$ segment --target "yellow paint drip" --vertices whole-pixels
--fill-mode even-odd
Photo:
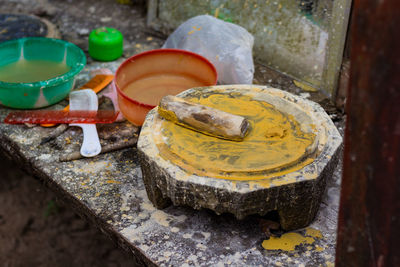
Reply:
[[[155,141],[160,152],[160,156],[187,171],[199,175],[234,180],[260,180],[289,173],[301,168],[314,161],[310,155],[313,151],[309,151],[315,140],[315,134],[311,132],[304,132],[300,124],[294,117],[279,110],[269,103],[256,100],[247,95],[233,93],[229,94],[215,92],[211,94],[201,94],[196,97],[188,98],[187,100],[218,109],[247,118],[251,125],[251,130],[242,142],[224,140],[202,134],[177,125],[170,121],[163,121],[161,135],[154,135]],[[280,181],[266,181],[267,185],[280,183]],[[163,114],[167,116],[172,114]]]
[[[267,250],[273,250],[294,251],[298,245],[311,245],[318,239],[323,238],[322,233],[318,230],[311,228],[307,228],[305,234],[303,235],[294,232],[286,233],[278,237],[271,237],[267,240],[263,240],[262,247]],[[317,251],[321,251],[324,249],[317,245],[315,249]],[[311,246],[307,246],[307,249],[311,250]]]
[[[196,26],[192,26],[192,29],[194,30],[189,31],[188,34],[189,35],[193,34],[195,31],[199,31],[203,28],[202,27],[198,27],[198,29]]]
[[[315,88],[306,84],[300,82],[295,80],[293,80],[293,83],[298,87],[304,90],[305,91],[313,92],[317,92],[318,90]]]
[[[321,232],[321,231],[318,230],[313,228],[307,228],[306,231],[305,235],[308,236],[309,236],[320,239],[324,237],[323,236]]]
[[[106,183],[111,184],[121,184],[121,182],[114,180],[107,180]]]
[[[270,237],[270,239],[266,240],[263,241],[262,246],[264,249],[269,250],[277,250],[290,251],[294,251],[296,247],[297,246],[305,244],[311,244],[315,242],[315,239],[311,237],[307,237],[300,235],[302,234],[294,233],[288,233],[284,234],[280,237]]]

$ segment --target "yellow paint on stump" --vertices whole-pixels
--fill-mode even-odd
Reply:
[[[209,95],[203,94],[198,97],[187,98],[187,100],[247,118],[251,125],[251,130],[242,142],[238,142],[220,139],[199,133],[180,126],[170,121],[162,122],[160,135],[154,135],[155,141],[160,152],[160,156],[187,171],[198,175],[233,180],[260,180],[268,178],[281,176],[302,168],[312,162],[313,145],[315,141],[314,131],[304,132],[302,126],[294,117],[279,110],[269,103],[256,100],[247,95],[235,94],[214,93]],[[287,183],[283,181],[275,181],[269,180],[262,183],[268,188],[271,184],[278,185]]]

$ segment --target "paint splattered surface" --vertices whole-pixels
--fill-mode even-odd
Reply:
[[[278,250],[265,250],[262,245],[265,238],[256,218],[252,217],[239,221],[229,215],[218,215],[206,210],[198,211],[188,208],[171,206],[163,210],[156,210],[148,199],[144,187],[138,162],[136,149],[132,148],[102,155],[95,158],[62,163],[57,160],[59,155],[78,149],[81,141],[80,129],[70,128],[53,142],[39,147],[40,139],[52,130],[38,127],[14,126],[1,124],[0,129],[0,142],[2,149],[24,164],[27,169],[44,180],[50,187],[61,195],[80,213],[94,221],[104,231],[118,240],[122,246],[131,250],[144,263],[153,263],[163,266],[177,265],[184,266],[200,265],[205,266],[224,266],[267,265],[286,266],[295,265],[314,266],[318,265],[329,266],[334,260],[335,237],[337,214],[340,170],[336,171],[332,180],[328,181],[328,188],[316,220],[310,227],[322,232],[322,237],[314,238],[313,242],[301,242],[291,250],[286,249]],[[119,132],[134,132],[138,130],[126,123],[118,123]],[[8,110],[0,108],[0,119],[4,118]],[[304,235],[307,230],[303,229],[292,235]],[[117,136],[101,142],[109,142],[121,137]],[[101,127],[99,131],[100,136],[105,135]],[[81,76],[82,80],[88,72],[84,72]]]

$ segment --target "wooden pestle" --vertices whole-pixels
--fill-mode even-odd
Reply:
[[[206,106],[194,103],[172,95],[167,95],[162,98],[158,107],[158,113],[164,118],[184,127],[200,132],[204,134],[224,139],[235,141],[242,141],[250,129],[250,124],[246,118]]]

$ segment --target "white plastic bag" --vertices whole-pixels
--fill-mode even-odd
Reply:
[[[201,55],[208,59],[216,68],[218,73],[218,82],[221,84],[252,84],[254,72],[254,67],[252,55],[252,50],[254,39],[252,35],[245,29],[235,24],[226,22],[208,15],[202,15],[191,18],[179,26],[168,38],[162,48],[174,48],[187,50]]]

